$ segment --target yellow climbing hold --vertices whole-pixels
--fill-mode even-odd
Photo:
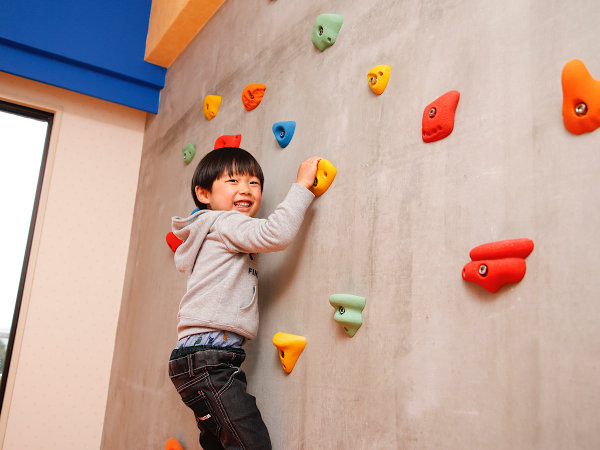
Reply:
[[[313,185],[310,189],[317,197],[323,194],[329,187],[333,181],[337,173],[337,169],[333,165],[332,163],[325,159],[321,159],[318,164],[318,166],[315,181]]]

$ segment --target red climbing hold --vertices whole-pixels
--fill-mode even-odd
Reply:
[[[226,147],[232,147],[239,148],[241,142],[242,134],[236,135],[225,135],[221,136],[217,139],[215,143],[214,148],[215,149]]]
[[[454,125],[455,113],[460,96],[458,91],[453,90],[446,93],[433,102],[428,105],[423,112],[422,125],[422,138],[424,142],[429,143],[445,138],[452,133]]]
[[[473,261],[484,259],[496,259],[512,257],[525,258],[533,251],[534,245],[533,241],[531,239],[524,238],[518,239],[505,240],[484,244],[474,248],[470,251],[470,256]]]
[[[183,241],[176,237],[173,232],[169,232],[166,236],[166,242],[173,252],[176,252],[177,248],[183,243]]]
[[[481,245],[472,249],[470,255],[472,261],[466,264],[463,269],[462,274],[463,279],[478,284],[491,292],[496,292],[505,284],[518,282],[522,280],[526,271],[526,267],[525,258],[532,252],[534,245],[533,241],[529,239],[524,238],[522,239],[516,239],[499,241]]]
[[[474,282],[491,292],[496,292],[505,284],[518,282],[522,280],[526,271],[526,264],[524,259],[520,258],[505,258],[493,260],[481,260],[469,262],[464,266],[462,274],[464,280]]]

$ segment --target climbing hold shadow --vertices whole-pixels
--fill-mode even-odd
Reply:
[[[282,122],[278,122],[273,125],[272,129],[276,139],[281,148],[285,148],[290,142],[294,134],[296,126],[296,121],[284,121]]]
[[[219,107],[221,103],[221,97],[216,95],[207,95],[204,100],[204,113],[207,119],[212,120],[217,115]]]
[[[453,90],[446,93],[427,106],[424,111],[422,119],[422,138],[424,142],[429,143],[443,139],[452,133],[454,127],[455,113],[460,96],[458,91]]]
[[[321,159],[318,164],[317,172],[313,186],[312,185],[310,189],[314,195],[318,197],[324,193],[330,186],[334,179],[337,173],[337,169],[332,165],[332,163],[325,159]]]
[[[525,239],[516,239],[499,241],[481,245],[471,250],[470,255],[472,261],[466,264],[462,271],[462,276],[464,280],[473,282],[483,287],[490,292],[495,293],[505,284],[518,282],[522,280],[526,271],[526,265],[525,258],[533,251],[534,245],[532,240],[524,238]]]
[[[215,149],[226,147],[232,147],[239,148],[241,142],[242,134],[236,135],[225,135],[221,136],[215,141],[214,148]]]
[[[176,237],[173,232],[169,232],[166,236],[166,241],[170,249],[174,252],[176,252],[177,248],[183,243],[183,241]]]
[[[600,81],[593,78],[582,61],[575,59],[570,61],[564,66],[561,77],[563,92],[563,106],[562,110],[564,126],[570,132],[574,134],[580,134],[593,131],[600,126]]]
[[[286,333],[279,332],[274,335],[272,340],[273,344],[278,350],[279,357],[284,371],[289,374],[293,369],[300,355],[304,350],[307,341],[305,337]]]
[[[315,47],[322,51],[335,43],[343,22],[343,16],[338,14],[321,14],[316,19],[313,28],[312,37],[312,41]]]
[[[170,438],[169,440],[168,438],[165,448],[165,450],[183,450],[183,448],[179,442],[174,438]]]
[[[194,145],[192,144],[185,144],[182,149],[183,159],[185,163],[185,164],[189,164],[192,160],[194,157],[196,153],[196,149]]]
[[[266,88],[266,86],[262,84],[258,84],[250,84],[245,87],[242,94],[242,101],[244,106],[247,111],[250,111],[256,108],[261,102],[263,98]]]
[[[334,320],[343,326],[346,333],[351,337],[353,337],[361,326],[363,322],[362,317],[362,312],[365,306],[366,302],[364,297],[348,294],[334,294],[330,296],[329,302],[336,311],[334,314]]]
[[[388,83],[391,71],[390,66],[386,65],[379,65],[372,68],[369,72],[367,76],[368,83],[370,88],[375,94],[380,95],[383,93]]]

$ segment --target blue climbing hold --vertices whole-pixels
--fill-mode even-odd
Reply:
[[[276,139],[279,144],[281,148],[285,148],[290,142],[294,134],[296,123],[295,121],[285,121],[281,122],[278,122],[273,125],[272,129]]]

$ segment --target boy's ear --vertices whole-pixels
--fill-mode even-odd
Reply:
[[[208,190],[203,188],[199,186],[196,186],[195,189],[196,197],[200,202],[208,205],[210,202],[209,195],[208,197],[209,192]]]

